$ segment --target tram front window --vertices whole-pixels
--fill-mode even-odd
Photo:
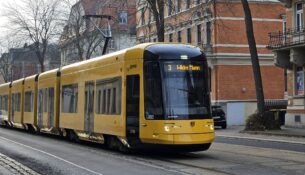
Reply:
[[[210,105],[208,91],[208,82],[206,72],[204,72],[208,69],[204,67],[205,62],[187,61],[175,61],[171,62],[165,62],[155,63],[159,69],[159,73],[155,72],[154,75],[155,82],[154,89],[150,89],[155,92],[154,96],[149,97],[151,93],[145,94],[145,103],[146,119],[173,120],[203,119],[211,118],[209,106]],[[146,84],[145,89],[145,93],[149,91],[147,88],[148,84]],[[156,103],[152,103],[149,99],[154,99]]]

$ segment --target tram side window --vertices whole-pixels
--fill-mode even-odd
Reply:
[[[48,112],[47,108],[48,100],[48,90],[47,89],[43,89],[43,112]]]
[[[44,89],[40,89],[38,95],[38,105],[37,103],[38,107],[38,113],[41,115],[43,111],[43,95]]]
[[[21,95],[20,93],[16,93],[12,94],[13,99],[12,97],[13,103],[13,111],[15,111],[19,112],[20,110]]]
[[[8,95],[5,95],[4,98],[4,110],[7,111],[8,111]]]
[[[65,113],[77,113],[78,95],[78,84],[69,84],[71,85],[66,85],[62,86],[62,112]]]
[[[27,91],[29,92],[25,92],[25,96],[24,109],[25,107],[24,111],[27,112],[33,112],[33,92],[31,91]]]
[[[48,108],[48,112],[53,112],[54,108],[54,88],[48,88],[48,96],[49,100],[48,98],[48,105],[49,103]]]
[[[96,91],[97,89],[96,98],[96,113],[99,114],[104,114],[117,115],[121,113],[121,79],[120,77],[108,80],[97,80],[96,85]]]

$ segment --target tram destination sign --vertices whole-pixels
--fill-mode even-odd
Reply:
[[[167,71],[172,72],[187,71],[201,71],[202,69],[203,68],[199,65],[187,64],[167,64]]]

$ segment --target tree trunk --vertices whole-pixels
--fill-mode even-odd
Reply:
[[[164,42],[164,35],[165,31],[164,26],[164,8],[165,4],[164,0],[158,0],[157,3],[158,3],[159,15],[159,23],[160,24],[156,23],[157,27],[158,42]]]
[[[153,13],[154,17],[156,21],[156,25],[157,33],[158,42],[164,42],[164,30],[165,32],[164,25],[164,8],[165,4],[164,0],[147,0]]]
[[[264,101],[264,96],[262,82],[260,68],[255,39],[253,30],[253,26],[251,13],[248,2],[247,0],[241,0],[243,6],[245,17],[246,32],[249,46],[251,57],[253,72],[255,83],[256,90],[257,104],[258,111],[261,116],[263,114],[265,109],[264,106],[265,106]]]

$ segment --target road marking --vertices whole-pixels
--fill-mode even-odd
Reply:
[[[267,139],[255,137],[251,137],[239,136],[234,136],[220,135],[216,135],[217,138],[217,136],[222,137],[232,138],[241,139],[256,140],[264,141],[277,142],[287,143],[294,144],[300,144],[305,145],[305,142],[291,141],[276,139]]]
[[[28,148],[33,150],[44,154],[52,157],[67,163],[76,167],[84,170],[97,175],[103,175],[103,174],[93,171],[82,166],[81,166],[69,161],[57,156],[47,152],[37,149],[21,143],[8,139],[4,137],[0,136],[0,139],[8,141],[24,147]]]

